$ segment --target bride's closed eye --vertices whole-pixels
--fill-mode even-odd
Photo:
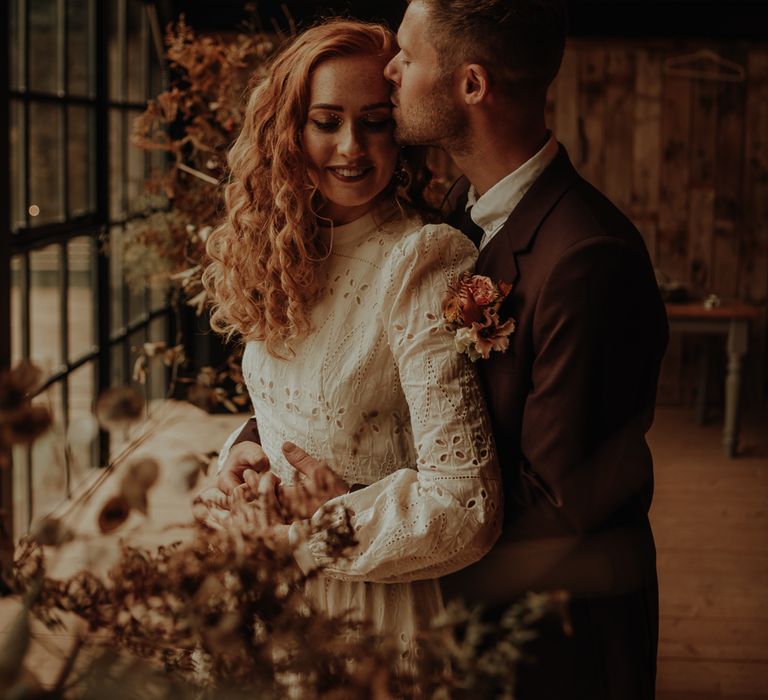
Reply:
[[[311,119],[310,121],[319,129],[323,131],[331,131],[337,128],[341,125],[341,120],[337,118],[329,119],[325,118],[323,119]]]
[[[392,123],[391,117],[364,117],[361,121],[362,126],[367,129],[373,131],[383,131],[389,128]],[[342,119],[326,119],[314,118],[309,121],[318,129],[325,132],[331,132],[340,127],[342,123]]]
[[[392,117],[385,117],[383,118],[379,117],[377,118],[367,118],[362,120],[363,125],[370,130],[379,131],[387,129],[392,123]]]

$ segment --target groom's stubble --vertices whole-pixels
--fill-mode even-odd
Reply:
[[[396,124],[394,134],[396,141],[402,145],[427,145],[442,148],[450,153],[462,153],[469,149],[469,124],[465,113],[454,101],[451,95],[453,76],[451,72],[445,72],[437,78],[429,90],[411,104],[403,104],[399,102],[399,92],[396,88],[393,92],[393,97],[399,106],[394,118]]]

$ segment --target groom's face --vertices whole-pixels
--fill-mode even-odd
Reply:
[[[466,118],[456,97],[453,75],[441,66],[438,53],[430,33],[428,7],[419,0],[413,0],[409,5],[398,31],[399,52],[385,68],[384,75],[392,84],[393,117],[396,123],[395,139],[402,144],[437,145],[456,148],[457,141],[462,141],[466,131]]]

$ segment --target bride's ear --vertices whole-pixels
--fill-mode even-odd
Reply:
[[[471,63],[462,67],[461,86],[462,97],[465,103],[469,105],[478,104],[488,97],[490,82],[488,71],[481,64]]]

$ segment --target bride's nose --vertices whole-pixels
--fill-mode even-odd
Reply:
[[[362,155],[365,149],[362,136],[358,127],[351,123],[347,123],[339,132],[339,139],[337,143],[337,147],[338,153],[348,159],[354,158]]]

